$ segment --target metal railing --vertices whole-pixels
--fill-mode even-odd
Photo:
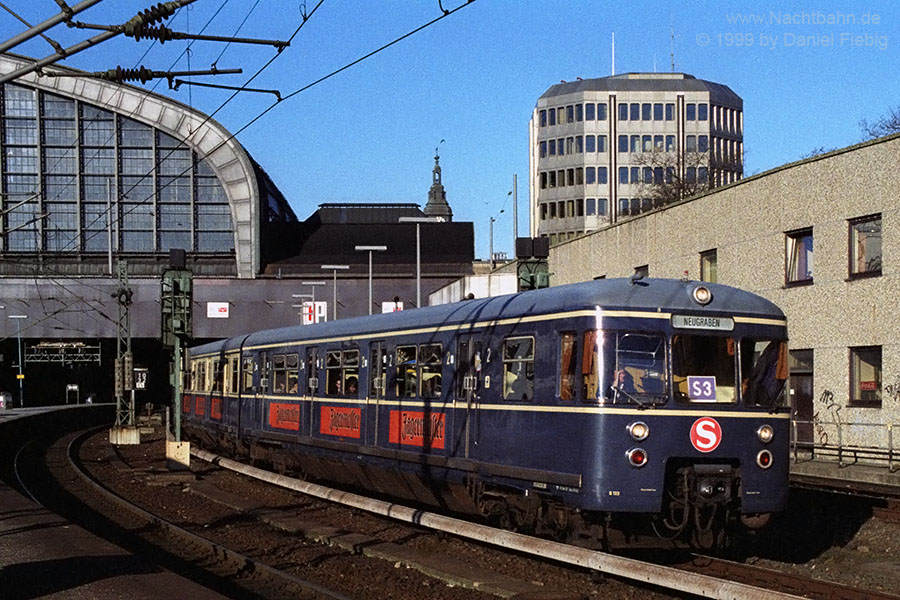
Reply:
[[[890,473],[896,472],[900,466],[895,466],[898,450],[894,444],[894,429],[900,427],[898,423],[867,423],[817,420],[811,421],[791,420],[791,452],[795,463],[800,460],[799,451],[808,452],[811,459],[815,458],[817,453],[826,457],[837,457],[838,464],[842,467],[852,463],[858,463],[862,456],[868,464],[879,465],[886,463]]]

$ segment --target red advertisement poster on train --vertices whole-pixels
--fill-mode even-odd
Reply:
[[[426,413],[419,411],[391,411],[390,418],[389,442],[421,447],[427,449],[445,449],[445,415],[441,413]]]
[[[300,408],[299,404],[279,403],[269,403],[269,425],[274,428],[299,431],[300,425]]]
[[[320,429],[320,433],[328,435],[347,437],[358,439],[361,437],[361,408],[325,406],[321,408]]]

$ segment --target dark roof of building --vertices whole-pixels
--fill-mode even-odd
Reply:
[[[700,79],[686,73],[628,73],[606,77],[589,79],[580,79],[570,82],[561,82],[550,87],[540,98],[541,99],[582,92],[594,91],[611,92],[661,91],[678,92],[694,91],[709,92],[714,103],[736,108],[742,108],[742,99],[726,85]]]
[[[352,203],[327,203],[319,205],[319,209],[305,221],[309,223],[334,224],[392,224],[397,223],[400,217],[425,217],[424,213],[417,204],[409,203],[384,203],[374,204]]]

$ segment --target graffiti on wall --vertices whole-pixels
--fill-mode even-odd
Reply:
[[[894,383],[884,386],[883,390],[886,397],[896,402],[900,403],[900,373],[895,375],[895,379]]]
[[[823,445],[827,445],[828,441],[828,433],[826,429],[825,423],[829,423],[838,426],[840,422],[840,417],[841,405],[835,401],[834,393],[827,389],[822,392],[817,402],[818,410],[814,413],[813,418],[816,436],[819,444]]]

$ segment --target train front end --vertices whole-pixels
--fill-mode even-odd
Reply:
[[[728,287],[685,282],[686,302],[670,301],[667,310],[598,310],[595,363],[592,375],[596,380],[596,397],[601,407],[590,489],[597,509],[621,518],[648,517],[657,536],[705,547],[721,544],[738,523],[754,528],[764,525],[771,513],[783,509],[787,500],[789,455],[789,411],[785,405],[785,388],[788,375],[787,329],[784,314],[757,296]]]

